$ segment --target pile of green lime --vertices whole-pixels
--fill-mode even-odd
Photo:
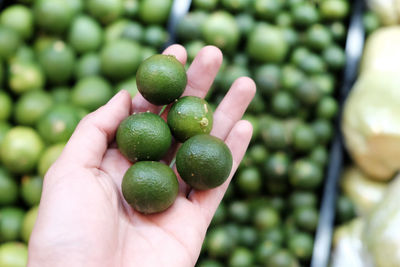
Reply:
[[[166,27],[173,0],[17,0],[15,1],[1,1],[0,20],[0,191],[0,266],[26,266],[27,241],[36,218],[35,210],[40,201],[43,179],[48,169],[58,157],[80,120],[87,114],[102,106],[118,91],[125,89],[133,96],[138,92],[135,74],[140,63],[145,59],[160,52],[169,37]]]
[[[179,142],[184,142],[177,152],[176,161],[177,171],[182,179],[194,189],[204,190],[220,186],[228,177],[232,167],[232,156],[230,150],[223,141],[210,135],[213,123],[213,113],[208,103],[203,99],[192,96],[180,97],[183,93],[187,83],[187,78],[185,68],[173,55],[155,55],[142,62],[138,69],[136,76],[138,91],[151,103],[157,105],[171,105],[166,122],[158,115],[149,112],[135,113],[123,120],[117,130],[116,139],[120,152],[128,159],[134,163],[125,173],[122,183],[122,192],[125,199],[133,208],[142,213],[149,214],[164,211],[172,205],[178,194],[178,182],[174,171],[166,165],[158,161],[162,159],[170,149],[172,141],[172,136]]]

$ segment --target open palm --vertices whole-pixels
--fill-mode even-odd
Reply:
[[[236,80],[214,114],[214,126],[211,134],[223,139],[231,150],[234,162],[230,178],[221,186],[212,190],[202,191],[191,190],[180,180],[180,192],[174,204],[166,211],[158,214],[144,215],[133,210],[123,199],[120,186],[124,173],[132,165],[119,152],[113,141],[115,133],[120,122],[133,112],[149,111],[158,113],[160,108],[150,104],[138,94],[132,101],[127,92],[123,90],[105,105],[82,120],[59,158],[46,174],[38,217],[29,245],[29,266],[97,266],[175,266],[195,266],[207,228],[249,143],[252,131],[249,122],[240,120],[255,92],[255,86],[251,79],[243,77]],[[222,60],[222,54],[216,47],[208,46],[201,50],[187,72],[188,84],[184,94],[204,97],[211,85],[217,73]],[[164,54],[172,54],[185,65],[187,51],[177,44],[164,50]],[[176,151],[172,149],[165,161],[172,159]]]

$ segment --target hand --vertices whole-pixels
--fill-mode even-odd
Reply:
[[[251,79],[243,77],[236,80],[214,114],[214,126],[211,134],[225,140],[233,155],[233,168],[229,178],[222,186],[206,191],[192,191],[180,180],[180,192],[174,204],[166,211],[158,214],[144,215],[133,210],[122,197],[120,185],[124,174],[131,165],[120,153],[113,143],[115,133],[121,121],[133,112],[149,110],[158,114],[160,107],[149,104],[139,93],[132,101],[127,92],[122,91],[111,99],[107,104],[84,118],[79,124],[60,157],[49,170],[45,177],[38,217],[29,245],[29,267],[65,266],[73,267],[86,266],[138,266],[142,267],[169,266],[180,267],[195,266],[207,228],[249,143],[252,132],[251,124],[240,119],[255,93],[255,85]],[[188,83],[184,94],[205,97],[217,73],[222,61],[222,54],[216,47],[208,46],[201,50],[187,71]],[[185,65],[186,51],[182,46],[174,45],[165,50],[163,54],[172,54]],[[172,151],[165,159],[171,159],[174,155]]]

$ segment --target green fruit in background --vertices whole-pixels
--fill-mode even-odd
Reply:
[[[102,49],[100,54],[101,62],[101,69],[104,74],[108,77],[114,80],[121,80],[129,77],[134,75],[141,61],[141,47],[138,43],[126,40],[117,40],[105,45]]]
[[[277,0],[255,0],[253,3],[253,8],[255,12],[258,17],[264,20],[271,20],[275,18],[280,12],[281,9],[283,5],[283,1]]]
[[[70,97],[71,91],[70,93],[70,88],[65,86],[55,86],[57,87],[53,87],[50,91],[51,96],[54,102],[54,103],[58,104],[62,103],[66,103],[70,102]]]
[[[45,81],[45,77],[43,72],[41,68],[36,63],[24,61],[17,61],[10,64],[10,70],[8,83],[11,90],[16,94],[21,94],[35,90],[39,90],[44,88]]]
[[[21,40],[18,34],[18,33],[11,29],[4,26],[0,25],[0,57],[4,60],[6,60],[12,57],[16,52],[21,43]]]
[[[350,9],[350,5],[348,1],[342,0],[326,0],[322,2],[321,1],[320,9],[321,15],[324,19],[331,20],[340,20],[345,18],[348,16]]]
[[[0,148],[1,146],[5,136],[7,133],[11,128],[11,127],[10,123],[9,123],[5,121],[0,121]],[[0,159],[1,161],[1,156]]]
[[[105,43],[109,43],[122,38],[123,34],[123,33],[128,26],[129,23],[131,23],[130,21],[124,18],[121,18],[110,24],[106,26],[104,34],[104,39]]]
[[[18,239],[21,231],[23,218],[25,214],[23,210],[19,208],[13,207],[7,207],[0,209],[0,239],[2,242],[13,241]]]
[[[69,7],[72,11],[73,14],[76,15],[82,12],[84,8],[84,1],[86,0],[68,0],[67,3]]]
[[[326,63],[329,68],[336,71],[342,69],[345,64],[346,60],[346,56],[344,50],[339,46],[335,45],[331,45],[331,46],[326,47],[323,52],[322,56]]]
[[[16,181],[9,172],[5,169],[1,167],[0,168],[0,204],[1,206],[14,204],[17,200],[18,196],[18,186]]]
[[[306,124],[301,124],[294,129],[293,136],[293,145],[294,149],[300,152],[305,152],[309,151],[313,148],[314,148],[317,142],[317,138],[311,126],[310,126]]]
[[[131,161],[144,160],[160,160],[166,153],[170,147],[172,138],[170,130],[168,126],[162,118],[155,114],[148,112],[136,113],[126,118],[119,126],[116,135],[116,139],[120,152]]]
[[[12,105],[13,105],[11,97],[5,92],[1,91],[0,92],[0,121],[6,121],[10,117],[12,110]]]
[[[263,23],[259,23],[251,33],[247,41],[247,51],[250,57],[254,60],[259,62],[272,63],[280,63],[285,59],[289,49],[289,47],[286,41],[282,32],[279,28]]]
[[[21,232],[21,236],[22,240],[28,243],[31,234],[37,218],[38,212],[38,206],[34,206],[26,213],[23,220]]]
[[[273,267],[296,267],[300,266],[296,258],[288,251],[284,249],[280,249],[270,256],[267,261],[266,266]]]
[[[246,66],[234,65],[229,65],[224,69],[222,78],[221,79],[220,84],[220,88],[222,92],[228,92],[230,88],[235,81],[237,79],[244,76],[250,76],[250,72]]]
[[[192,62],[200,50],[206,45],[203,41],[199,40],[195,40],[190,42],[189,42],[185,45],[186,51],[187,49],[187,53],[188,61],[191,62]]]
[[[236,267],[253,266],[254,262],[254,257],[252,253],[248,248],[242,247],[238,247],[233,250],[233,251],[229,258],[229,259],[228,263],[230,267]]]
[[[205,100],[198,97],[192,96],[184,96],[176,101],[172,106],[168,113],[167,122],[170,128],[173,135],[179,142],[183,142],[195,135],[202,134],[208,134],[211,132],[213,125],[213,113],[210,106]]]
[[[152,56],[140,64],[139,68],[136,74],[136,79],[139,91],[146,100],[156,105],[164,105],[172,102],[181,96],[185,89],[187,82],[186,72],[183,66],[174,56],[168,55],[158,55],[160,54]]]
[[[116,85],[116,92],[118,92],[122,90],[125,90],[129,92],[132,99],[138,92],[137,84],[136,81],[136,77],[129,79],[121,82]]]
[[[38,35],[34,41],[33,46],[34,52],[38,55],[46,49],[52,46],[55,42],[60,41],[59,38],[55,37],[56,36],[51,36],[43,34],[39,35]]]
[[[237,173],[237,175],[235,179],[236,184],[239,189],[239,191],[248,196],[253,196],[259,194],[260,191],[262,187],[262,177],[260,172],[258,168],[254,167],[247,167]]]
[[[256,81],[257,88],[263,96],[269,97],[279,90],[281,85],[281,69],[278,65],[272,64],[263,64],[255,69],[254,77],[255,83]]]
[[[200,260],[197,264],[196,262],[196,266],[201,267],[224,267],[224,265],[219,262],[215,260],[210,259],[206,259],[204,260]]]
[[[309,160],[305,159],[298,159],[292,164],[289,174],[289,180],[291,184],[297,188],[302,189],[314,189],[318,188],[321,184],[324,177],[323,172],[320,166],[313,162]]]
[[[69,139],[76,127],[80,119],[75,108],[69,105],[57,105],[48,110],[39,120],[36,125],[38,132],[47,143],[52,144],[61,142],[65,142]]]
[[[23,176],[21,180],[21,184],[20,188],[21,192],[21,196],[25,203],[29,206],[33,206],[38,205],[40,201],[43,183],[43,178],[39,176]]]
[[[11,62],[19,62],[17,61],[23,62],[21,61],[34,62],[35,60],[35,52],[32,46],[22,45],[20,46],[19,46],[15,54],[11,59]]]
[[[269,240],[265,240],[259,244],[256,249],[255,253],[256,261],[261,264],[265,264],[271,256],[275,254],[279,249],[279,246],[273,242]]]
[[[62,84],[68,82],[73,74],[75,62],[75,55],[73,51],[70,46],[62,41],[58,40],[43,50],[39,55],[39,62],[42,67],[47,78],[51,83],[56,84]]]
[[[88,0],[86,4],[87,9],[89,13],[90,14],[99,21],[104,24],[107,24],[114,21],[119,18],[122,14],[123,10],[122,0]]]
[[[136,18],[138,14],[139,8],[139,0],[123,0],[124,17],[125,16],[129,18]]]
[[[307,30],[305,34],[306,42],[308,46],[312,49],[319,51],[320,51],[328,47],[332,42],[332,37],[330,32],[328,28],[323,25],[319,24],[315,24],[310,27]]]
[[[145,44],[159,49],[168,41],[168,36],[169,38],[168,32],[162,27],[158,25],[150,25],[152,26],[148,26],[144,32],[143,40]]]
[[[25,267],[27,266],[28,258],[28,250],[27,246],[23,243],[17,242],[7,242],[9,243],[5,243],[0,246],[0,266],[9,267]]]
[[[43,142],[39,135],[31,128],[22,126],[17,126],[8,131],[4,138],[0,148],[0,153],[1,159],[5,167],[12,172],[20,174],[23,173],[28,173],[33,170],[37,163],[44,146]]]
[[[163,24],[167,21],[172,4],[172,0],[141,0],[139,6],[139,16],[142,21],[147,24]]]
[[[308,2],[304,2],[294,6],[291,10],[291,14],[295,25],[302,27],[306,27],[316,23],[319,21],[319,15],[318,11],[316,7],[313,3]]]
[[[194,136],[187,140],[179,149],[176,156],[176,166],[180,177],[194,189],[203,190],[214,188],[224,183],[229,176],[232,168],[232,155],[230,150],[224,142],[216,137],[203,134]]]
[[[298,228],[311,233],[314,233],[317,227],[318,223],[318,217],[319,217],[317,209],[313,207],[306,206],[298,208],[294,212],[294,217],[295,223]]]
[[[145,31],[143,26],[137,22],[131,21],[129,21],[126,25],[124,29],[121,34],[121,38],[139,42],[142,42],[144,38],[144,31]]]
[[[264,207],[259,207],[255,212],[253,216],[253,222],[256,227],[260,230],[266,230],[279,226],[281,219],[279,214],[276,210],[272,208],[267,206],[262,206]]]
[[[77,82],[72,90],[71,99],[72,103],[78,107],[84,108],[89,111],[93,111],[106,103],[112,97],[113,93],[110,85],[106,80],[99,76],[90,76],[82,79]]]
[[[67,2],[70,0],[37,0],[34,4],[33,8],[35,23],[42,29],[51,33],[58,34],[62,33],[69,27],[73,17],[73,11]]]
[[[164,211],[173,204],[178,194],[179,186],[176,176],[172,169],[163,163],[152,161],[140,161],[131,166],[125,174],[121,186],[123,195],[126,201],[136,210],[142,213],[150,214]]]
[[[247,9],[250,5],[251,1],[245,0],[222,0],[222,6],[229,10],[233,12],[237,12],[246,11]]]
[[[50,167],[57,159],[61,154],[65,146],[65,143],[59,143],[46,148],[46,149],[41,156],[39,160],[38,167],[38,173],[41,177],[45,177],[46,172],[47,172]]]
[[[15,4],[4,9],[1,13],[0,19],[0,23],[5,26],[12,29],[18,33],[22,39],[28,39],[32,36],[33,30],[33,15],[31,10],[27,7],[23,5]]]
[[[194,0],[193,2],[193,6],[196,8],[210,11],[214,9],[215,9],[218,4],[219,0]]]
[[[41,116],[49,109],[53,106],[54,102],[50,94],[44,91],[33,91],[27,93],[20,97],[16,103],[14,111],[14,118],[17,123],[21,125],[34,126]]]
[[[96,53],[88,53],[81,56],[76,63],[75,68],[75,77],[77,80],[81,79],[85,77],[92,76],[100,75],[101,71],[101,63],[100,56]]]
[[[238,26],[233,16],[225,11],[219,11],[210,15],[205,21],[202,26],[202,35],[207,44],[214,45],[218,47],[222,50],[226,52],[233,52],[236,48],[239,42],[240,34]]]
[[[235,242],[233,242],[232,237],[227,229],[222,227],[215,227],[217,228],[210,229],[210,230],[207,235],[207,250],[211,257],[216,258],[222,258],[226,257],[235,246]]]
[[[208,15],[205,12],[201,11],[194,11],[186,14],[179,22],[176,29],[178,39],[186,42],[198,40],[201,38],[201,30],[203,22],[205,21]],[[187,43],[184,44],[187,45]]]
[[[256,21],[254,17],[250,14],[246,13],[242,13],[237,15],[236,14],[235,19],[237,24],[240,32],[243,36],[248,36],[249,33],[253,30],[255,25],[256,25]]]
[[[95,51],[99,48],[102,43],[103,38],[103,34],[101,26],[97,21],[90,17],[85,15],[79,15],[81,16],[75,17],[70,28],[68,37],[68,41],[74,50],[78,53],[83,53]]]

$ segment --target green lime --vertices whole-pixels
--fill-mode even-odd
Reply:
[[[228,215],[232,222],[241,223],[245,223],[249,221],[250,220],[251,212],[249,205],[245,202],[240,200],[235,200],[230,203],[228,209]]]
[[[308,53],[304,59],[299,62],[298,67],[308,74],[318,74],[326,72],[326,64],[320,56],[313,53]]]
[[[241,192],[245,195],[249,196],[253,196],[259,194],[261,190],[262,186],[262,177],[260,172],[258,168],[254,167],[248,167],[243,169],[239,172],[238,173],[235,180],[235,184],[239,190]]]
[[[35,51],[36,55],[40,55],[45,49],[47,49],[52,46],[55,42],[59,41],[58,37],[41,34],[42,35],[38,35],[34,41],[33,45],[34,53]]]
[[[11,97],[6,92],[2,91],[0,91],[0,121],[4,121],[8,120],[11,114],[12,110],[12,105],[13,105]]]
[[[247,0],[222,0],[222,6],[226,9],[232,12],[240,12],[245,11],[249,8],[251,1]]]
[[[260,165],[262,164],[268,159],[269,153],[267,149],[264,145],[259,143],[260,144],[255,144],[249,147],[247,154],[248,155],[250,160],[256,165]]]
[[[172,4],[172,0],[141,0],[139,6],[139,16],[142,21],[147,24],[163,24],[167,21]]]
[[[225,220],[227,216],[227,209],[224,203],[220,203],[215,213],[211,222],[211,226],[212,225],[222,224]]]
[[[308,206],[313,207],[317,207],[318,201],[317,197],[314,192],[304,191],[293,191],[289,197],[289,204],[291,208],[295,210],[296,209],[302,207]]]
[[[125,199],[134,209],[142,213],[149,214],[161,212],[169,208],[174,202],[178,194],[179,186],[176,176],[172,169],[163,163],[151,161],[142,161],[136,163],[130,167],[123,177],[122,186],[122,192]]]
[[[321,24],[315,24],[308,28],[308,29],[305,36],[306,40],[306,42],[311,49],[314,49],[318,51],[321,51],[329,46],[332,42],[332,37],[330,32],[328,28],[325,26]]]
[[[290,237],[289,241],[288,242],[288,246],[289,250],[293,253],[294,256],[300,260],[307,261],[311,258],[313,250],[313,243],[314,245],[313,239],[311,235],[307,233],[297,233]]]
[[[325,119],[317,119],[312,123],[312,127],[315,134],[319,143],[322,144],[327,144],[332,138],[334,131],[333,126],[331,122]]]
[[[104,38],[105,43],[109,43],[122,38],[123,33],[130,21],[124,18],[121,18],[106,26],[104,33]]]
[[[279,250],[279,246],[273,242],[269,240],[264,240],[258,245],[255,251],[255,255],[257,263],[265,265],[268,262],[269,258]]]
[[[124,17],[125,16],[129,18],[135,18],[138,16],[139,8],[139,0],[123,0]]]
[[[65,146],[65,143],[60,143],[47,147],[46,149],[41,156],[38,163],[38,174],[43,178],[50,167],[57,159],[61,154]]]
[[[345,38],[347,33],[347,31],[346,27],[343,22],[335,21],[337,22],[334,22],[329,25],[328,26],[334,40],[338,42],[342,42]]]
[[[81,56],[76,63],[75,70],[75,78],[78,80],[89,76],[93,76],[100,75],[101,71],[101,65],[100,56],[96,53],[88,53]]]
[[[11,127],[10,123],[9,123],[5,121],[0,121],[0,148],[1,146],[5,136],[7,133],[11,128]],[[1,156],[0,158],[1,160]]]
[[[36,60],[35,56],[35,52],[32,46],[22,45],[20,46],[19,46],[14,56],[15,57],[12,57],[10,62],[19,61],[24,61],[33,62]]]
[[[317,138],[313,130],[309,125],[305,124],[301,124],[295,128],[293,135],[293,143],[294,149],[300,152],[305,152],[309,151],[313,148],[314,148],[317,142]]]
[[[40,137],[32,128],[20,126],[16,126],[7,132],[6,136],[4,138],[0,148],[0,155],[3,163],[6,168],[12,172],[17,173],[27,173],[34,169],[39,159],[41,153],[44,147],[43,141]]]
[[[323,73],[321,74],[316,74],[311,76],[311,82],[315,84],[319,91],[327,95],[331,95],[334,93],[335,87],[335,79],[333,75],[329,73]]]
[[[129,92],[132,98],[138,93],[137,83],[136,82],[136,78],[134,77],[127,80],[121,82],[116,85],[116,92],[118,92],[122,90],[125,90]]]
[[[77,110],[73,107],[66,104],[55,106],[48,110],[38,121],[36,125],[38,132],[47,143],[52,144],[61,142],[65,142],[69,139],[76,127],[78,123],[80,118],[78,117]]]
[[[202,134],[209,134],[213,126],[213,113],[211,108],[205,100],[201,98],[193,96],[184,96],[176,101],[172,106],[168,114],[167,123],[170,128],[173,135],[179,142],[183,142],[195,135]]]
[[[228,66],[223,70],[223,77],[221,78],[220,85],[222,92],[228,92],[230,88],[235,81],[237,79],[244,76],[250,76],[250,72],[247,67],[248,66],[243,66],[235,64],[234,66],[233,64]]]
[[[6,60],[12,57],[16,52],[21,43],[21,40],[17,32],[5,26],[0,25],[0,57],[5,60]]]
[[[34,206],[26,213],[23,220],[21,232],[21,236],[22,240],[28,243],[31,234],[37,218],[38,212],[38,207],[36,206]]]
[[[321,96],[321,92],[316,84],[312,81],[308,80],[304,80],[295,90],[294,93],[298,100],[304,104],[308,106],[312,106],[316,104],[320,100]]]
[[[131,77],[133,75],[134,75],[141,61],[141,46],[137,43],[132,41],[122,40],[116,40],[105,45],[102,49],[100,53],[101,65],[101,69],[104,74],[108,77],[114,80],[119,80]]]
[[[273,20],[280,12],[283,6],[283,1],[279,0],[255,0],[253,4],[253,8],[255,12],[256,15],[263,20]]]
[[[71,92],[70,88],[65,86],[58,86],[51,88],[50,93],[53,100],[56,104],[62,103],[66,103],[70,102],[70,98]]]
[[[312,233],[316,230],[318,223],[318,217],[319,217],[317,209],[314,207],[305,206],[303,207],[297,208],[294,212],[294,216],[295,224],[301,229],[308,232]]]
[[[31,207],[31,206],[38,205],[40,201],[42,189],[43,182],[43,178],[39,176],[23,176],[21,180],[21,187],[20,185],[21,194],[22,198],[27,205]]]
[[[321,167],[312,161],[305,159],[298,159],[292,164],[289,174],[289,180],[292,186],[301,189],[310,189],[310,190],[318,188],[321,184],[323,179],[323,171]]]
[[[76,15],[82,12],[84,8],[84,0],[68,0],[67,3],[69,7],[72,11],[73,14]]]
[[[262,207],[261,207],[256,210],[253,216],[253,222],[256,227],[260,230],[264,230],[271,229],[275,227],[279,226],[281,218],[280,217],[279,213],[274,209],[270,207],[266,206]]]
[[[250,122],[253,128],[252,141],[256,141],[258,139],[260,132],[260,127],[258,118],[254,116],[249,114],[245,114],[242,119]]]
[[[336,205],[336,220],[341,224],[345,223],[356,217],[355,205],[353,203],[351,199],[344,195],[340,195],[337,200]]]
[[[263,64],[255,69],[254,77],[257,88],[261,93],[262,95],[266,97],[270,97],[273,93],[278,91],[280,89],[281,83],[281,69],[278,65],[272,64]]]
[[[6,7],[2,12],[0,18],[0,23],[3,25],[12,29],[19,34],[21,38],[25,39],[29,39],[32,35],[34,29],[33,20],[33,15],[31,9],[23,5],[17,4]]]
[[[34,90],[44,89],[45,79],[42,69],[35,63],[26,61],[16,61],[10,64],[9,81],[8,79],[10,89],[17,94],[21,94]]]
[[[292,17],[295,24],[302,27],[306,27],[314,24],[318,22],[319,20],[319,13],[316,7],[313,3],[306,1],[294,6],[291,10]]]
[[[261,232],[261,240],[266,240],[274,242],[276,244],[283,244],[285,240],[284,232],[283,229],[278,226],[269,229],[265,229],[265,230]]]
[[[154,55],[156,55],[158,53],[156,49],[152,47],[146,46],[144,47],[143,47],[141,51],[142,51],[142,54],[141,61],[143,61]]]
[[[292,65],[287,65],[282,68],[281,75],[281,84],[283,88],[291,92],[293,92],[296,87],[304,81],[305,77],[304,73],[296,67]]]
[[[39,55],[39,62],[43,69],[46,76],[50,82],[56,84],[60,84],[67,83],[73,74],[75,62],[75,55],[73,51],[70,46],[62,41],[58,40],[51,45],[44,49]]]
[[[216,137],[203,134],[194,136],[187,140],[179,149],[176,156],[176,164],[177,170],[183,180],[195,189],[203,190],[214,188],[224,183],[230,174],[232,167],[232,155],[230,150],[224,142]]]
[[[325,166],[328,161],[329,157],[327,148],[325,146],[321,145],[317,146],[310,152],[309,159],[313,161],[317,164],[323,167],[324,166]]]
[[[8,243],[3,243],[0,247],[0,266],[9,267],[25,267],[27,266],[28,258],[28,250],[27,246],[23,243],[17,242],[6,242]]]
[[[295,106],[295,100],[292,95],[292,94],[289,93],[284,91],[279,91],[281,92],[278,92],[272,97],[271,102],[271,109],[274,114],[281,117],[286,117],[292,114],[294,110]]]
[[[336,45],[332,45],[325,48],[322,55],[323,58],[327,64],[328,67],[333,70],[338,70],[342,69],[345,64],[346,60],[346,56],[344,50],[339,46]]]
[[[321,15],[324,19],[331,20],[341,20],[347,17],[349,13],[350,9],[350,5],[348,1],[344,0],[326,0],[320,3],[320,11]]]
[[[232,240],[232,236],[226,228],[218,227],[211,229],[207,235],[207,249],[210,256],[216,258],[223,258],[229,255],[231,250],[234,248],[235,244]]]
[[[286,153],[282,152],[276,152],[270,156],[264,164],[264,172],[268,178],[270,180],[274,180],[279,181],[286,182],[288,173],[289,171],[289,163],[290,165],[289,159]]]
[[[156,105],[163,105],[171,103],[182,95],[187,83],[187,79],[186,72],[182,64],[172,55],[154,55],[147,59],[141,63],[137,72],[136,77],[139,92],[150,102]]]
[[[69,30],[68,41],[74,50],[79,53],[83,53],[95,51],[99,48],[102,43],[102,29],[100,24],[95,20],[89,16],[85,15],[80,15],[75,17]]]
[[[276,150],[279,149],[284,149],[288,144],[288,138],[285,133],[285,128],[283,122],[278,120],[273,120],[270,124],[261,128],[261,136],[264,143],[268,149]]]
[[[288,251],[284,249],[280,249],[270,256],[267,261],[265,266],[272,267],[296,267],[300,266],[296,258]]]
[[[363,17],[363,23],[365,30],[366,34],[368,35],[375,31],[376,30],[381,27],[381,22],[378,16],[378,15],[371,11],[365,11]]]
[[[71,100],[73,104],[77,106],[85,109],[89,111],[93,111],[106,103],[111,98],[113,94],[111,86],[105,79],[99,76],[90,76],[82,79],[77,82],[72,90],[71,96]]]
[[[13,241],[18,239],[21,231],[23,218],[25,214],[23,210],[19,208],[13,207],[7,207],[0,209],[0,239],[2,242]]]
[[[281,12],[276,16],[275,20],[275,24],[280,27],[283,27],[288,28],[292,26],[293,22],[293,20],[291,14],[288,12]]]
[[[255,18],[250,14],[246,13],[241,13],[235,16],[236,23],[242,36],[248,36],[248,35],[254,28],[254,27],[256,24]]]
[[[243,226],[245,227],[241,227],[240,232],[239,240],[239,244],[246,247],[250,247],[251,248],[255,246],[258,241],[259,234],[256,228],[255,228],[251,226]]]
[[[205,259],[201,260],[197,263],[196,264],[197,267],[223,267],[225,266],[221,263],[215,260],[209,259]]]
[[[18,187],[17,183],[10,173],[5,169],[1,167],[0,168],[0,204],[1,206],[14,204],[16,202],[18,198]]]
[[[53,106],[54,102],[51,96],[48,92],[44,91],[33,91],[25,94],[20,97],[16,103],[14,111],[14,118],[16,122],[21,125],[34,126],[41,116],[49,109]]]
[[[338,111],[338,104],[334,97],[327,96],[323,98],[322,98],[318,104],[317,105],[317,115],[319,118],[326,119],[333,119],[336,115]]]
[[[73,11],[68,3],[69,0],[37,0],[34,4],[33,8],[35,23],[42,29],[51,33],[60,34],[66,30],[69,26],[72,20],[73,16]]]
[[[192,11],[194,12],[190,12],[183,17],[178,23],[176,30],[177,34],[179,40],[181,40],[185,42],[185,44],[190,41],[193,41],[201,39],[201,30],[203,22],[205,21],[207,17],[207,13],[206,13],[202,11]]]
[[[255,28],[250,34],[248,38],[247,45],[247,51],[250,57],[254,60],[259,62],[268,63],[280,63],[285,59],[289,49],[289,46],[285,39],[285,38],[281,29],[274,26],[263,23],[259,23]]]
[[[300,39],[300,35],[298,33],[294,28],[289,27],[286,27],[282,28],[282,33],[285,39],[289,46],[294,47],[297,45]]]
[[[239,29],[234,17],[230,14],[224,11],[217,11],[208,16],[202,26],[202,35],[204,39],[207,44],[214,45],[218,47],[222,50],[228,52],[233,52],[236,48],[238,44],[240,38],[240,34]]]
[[[152,25],[147,27],[144,33],[143,39],[144,43],[152,47],[159,49],[167,42],[169,37],[168,33],[162,26],[156,25]]]
[[[193,6],[197,9],[201,9],[209,11],[211,11],[215,9],[217,7],[219,0],[194,0],[193,2]]]
[[[121,0],[88,0],[86,4],[87,9],[88,13],[99,21],[104,24],[107,24],[114,21],[119,18],[122,14],[123,10],[123,1]]]
[[[243,247],[237,247],[239,248],[235,248],[229,258],[228,262],[228,266],[231,267],[245,267],[252,266],[254,261],[254,257],[252,252],[248,249]]]
[[[172,138],[170,130],[168,126],[162,118],[155,114],[148,112],[137,113],[128,117],[119,125],[116,136],[118,147],[123,155],[131,161],[144,160],[160,160],[166,153],[170,147]]]
[[[144,37],[144,28],[141,24],[137,23],[139,22],[129,21],[126,25],[122,33],[121,38],[123,38],[134,41],[141,42],[143,41]]]

